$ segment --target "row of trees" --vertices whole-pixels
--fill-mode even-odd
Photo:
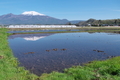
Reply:
[[[120,26],[120,19],[116,19],[106,20],[99,20],[93,19],[89,19],[89,20],[81,22],[76,25],[81,26]]]

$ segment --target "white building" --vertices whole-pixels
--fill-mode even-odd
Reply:
[[[6,27],[10,28],[75,28],[77,26],[73,25],[10,25]]]

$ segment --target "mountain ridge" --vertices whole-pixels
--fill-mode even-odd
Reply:
[[[19,14],[21,15],[17,15],[10,13],[9,14],[1,15],[0,18],[0,24],[7,24],[5,25],[14,24],[65,24],[69,21],[66,19],[59,19],[45,15],[44,16],[42,15],[43,16],[39,15],[31,15],[27,16],[29,15],[25,15]]]
[[[74,24],[81,22],[83,20],[72,20],[72,21],[65,19],[60,19],[45,15],[46,14],[42,14],[35,11],[26,11],[21,14],[17,15],[16,15],[12,13],[6,14],[0,16],[0,25],[9,25],[13,24],[11,25],[22,24],[30,24],[28,25],[33,24],[65,24],[69,23]]]

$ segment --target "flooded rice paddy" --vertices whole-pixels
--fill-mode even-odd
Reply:
[[[40,75],[43,73],[49,73],[53,71],[58,71],[62,72],[65,68],[68,68],[74,65],[82,65],[85,63],[95,60],[102,60],[113,57],[118,56],[120,56],[120,34],[106,33],[91,33],[83,32],[81,33],[54,33],[28,34],[18,34],[9,36],[8,40],[10,48],[11,48],[13,52],[15,57],[17,57],[20,63],[20,66],[23,66],[32,73],[39,75]]]
[[[7,33],[15,33],[28,32],[55,32],[62,31],[60,32],[65,31],[82,31],[79,29],[58,29],[52,30],[48,29],[45,29],[41,30],[22,30],[16,31],[12,30],[14,31],[10,31]]]

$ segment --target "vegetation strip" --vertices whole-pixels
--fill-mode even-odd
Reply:
[[[85,30],[83,31],[60,31],[48,32],[24,32],[16,33],[12,33],[12,35],[21,34],[33,34],[46,33],[67,33],[80,32],[87,32],[91,33],[98,32],[107,32],[116,33],[120,33],[120,30]]]
[[[92,33],[92,32],[111,32],[111,33],[120,33],[120,27],[110,27],[110,28],[109,27],[77,27],[77,28],[64,28],[65,29],[69,31],[53,31],[53,32],[50,32],[48,31],[48,32],[20,32],[20,33],[13,33],[13,34],[38,34],[38,33],[72,33],[72,32],[89,32]],[[16,29],[14,28],[14,29],[9,29],[10,31],[13,30],[13,31],[18,31],[19,30],[21,31],[21,30],[36,30],[36,28],[31,28],[31,29],[21,28],[21,29]],[[71,30],[77,29],[81,31],[71,31]],[[52,28],[52,30],[58,30],[58,28]],[[50,28],[46,28],[46,30],[51,30]],[[38,30],[44,30],[40,28]],[[63,29],[63,28],[60,28],[60,30]],[[45,30],[45,29],[44,29]]]
[[[41,76],[41,80],[120,80],[120,57],[114,57],[116,58],[112,58],[104,61],[95,61],[88,63],[90,64],[85,64],[85,66],[74,66],[70,68],[64,70],[64,73],[54,72],[53,72],[49,74],[44,74]]]
[[[26,70],[22,67],[18,67],[18,63],[19,64],[16,58],[14,57],[12,52],[8,45],[8,43],[7,39],[8,35],[10,35],[11,34],[7,33],[8,30],[4,28],[1,28],[0,31],[0,42],[1,40],[0,45],[0,80],[120,80],[120,57],[116,57],[103,61],[95,61],[88,63],[90,64],[85,64],[85,66],[74,66],[70,68],[64,70],[64,73],[54,72],[53,72],[49,74],[45,74],[45,73],[39,77],[33,74],[29,73],[30,72]]]
[[[19,64],[16,58],[14,57],[12,52],[8,45],[8,43],[7,39],[8,35],[11,35],[7,33],[7,29],[3,28],[0,28],[0,80],[40,80],[37,78],[39,77],[33,74],[29,73],[30,72],[26,70],[22,67],[18,67],[18,63]]]

